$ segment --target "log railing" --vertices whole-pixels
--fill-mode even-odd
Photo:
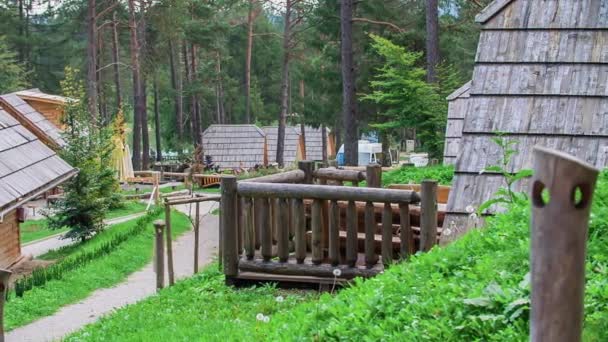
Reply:
[[[338,185],[324,185],[326,180],[351,182],[355,185],[366,179],[369,185],[380,186],[380,166],[370,166],[366,172],[328,168],[314,171],[311,163],[301,161],[299,170],[238,182],[235,176],[222,177],[221,221],[223,266],[227,281],[238,278],[240,272],[252,272],[287,276],[291,275],[335,278],[335,269],[340,269],[339,278],[346,279],[361,276],[372,276],[396,260],[404,259],[415,252],[413,232],[410,222],[410,205],[422,202],[420,225],[422,248],[427,250],[436,243],[437,225],[436,182],[427,182],[420,195],[413,191],[375,188],[350,187]],[[364,227],[359,227],[358,206],[365,205]],[[380,203],[382,208],[380,228],[376,218],[375,205]],[[395,213],[398,213],[397,228],[393,225]],[[311,184],[316,179],[319,184]]]

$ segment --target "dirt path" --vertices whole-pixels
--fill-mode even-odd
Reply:
[[[34,258],[46,253],[51,250],[60,248],[74,243],[74,241],[69,239],[62,239],[63,233],[62,233],[43,239],[39,240],[26,244],[21,247],[21,251],[22,255],[32,255]],[[145,213],[142,212],[112,219],[104,220],[106,225],[111,225],[120,223],[134,219],[144,215]]]
[[[97,290],[88,297],[78,303],[66,306],[53,315],[41,319],[23,327],[8,332],[6,336],[6,342],[29,341],[50,341],[57,340],[82,327],[97,320],[102,316],[110,313],[116,309],[139,301],[155,293],[155,274],[151,263],[140,270],[130,275],[125,282],[111,288]],[[205,215],[218,206],[215,202],[204,202],[200,207],[201,216],[199,250],[199,267],[201,268],[210,263],[217,254],[217,250],[219,238],[219,216]],[[194,234],[192,230],[179,237],[173,244],[175,275],[177,279],[191,276],[193,272],[193,258]],[[191,211],[188,205],[176,207],[180,211],[187,214]]]

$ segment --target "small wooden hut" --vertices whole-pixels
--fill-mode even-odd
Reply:
[[[491,198],[505,182],[500,174],[482,171],[489,166],[498,164],[503,156],[502,150],[492,141],[496,131],[504,132],[504,139],[516,142],[513,147],[517,152],[508,166],[510,172],[531,167],[533,145],[539,145],[560,150],[578,157],[600,168],[605,167],[608,148],[608,45],[608,0],[556,0],[552,1],[510,0],[496,0],[486,7],[475,19],[482,27],[464,123],[460,154],[456,163],[454,184],[448,202],[448,216],[444,224],[455,229],[454,238],[467,229],[467,206],[476,207]],[[525,182],[520,182],[518,189],[527,189]]]
[[[293,166],[298,161],[303,159],[304,149],[300,132],[298,127],[288,126],[285,129],[284,160],[285,166]],[[269,163],[276,163],[276,157],[278,134],[278,126],[266,126],[262,128],[266,136],[268,147],[268,157]]]
[[[465,115],[466,111],[466,105],[470,95],[469,93],[471,85],[471,81],[469,81],[449,95],[446,99],[448,102],[448,109],[446,131],[445,138],[443,162],[444,165],[455,165],[458,154],[459,154]]]
[[[246,169],[254,167],[257,165],[268,165],[268,149],[266,141],[266,136],[263,130],[254,125],[210,125],[203,133],[203,152],[205,156],[210,156],[215,164],[219,166],[221,170],[242,168]]]
[[[309,126],[305,126],[305,135],[304,142],[305,140],[306,160],[323,160],[322,150],[323,151],[322,128],[316,128]],[[336,156],[335,138],[333,134],[328,127],[326,128],[327,140],[327,157]]]
[[[57,127],[63,127],[62,121],[64,112],[64,108],[68,101],[68,98],[62,96],[49,94],[44,93],[36,88],[25,90],[15,92],[20,98],[24,100],[37,111],[40,113]]]
[[[44,144],[31,132],[5,111],[0,108],[0,268],[8,268],[19,260],[21,254],[20,247],[19,221],[18,208],[28,201],[59,185],[74,175],[78,171],[57,156],[55,152]]]
[[[61,130],[48,119],[25,101],[15,93],[0,95],[0,108],[4,109],[9,114],[28,130],[35,134],[36,137],[50,147],[55,149],[65,144],[61,136]]]

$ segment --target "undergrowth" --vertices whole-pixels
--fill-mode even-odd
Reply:
[[[422,180],[428,179],[437,180],[440,185],[451,185],[454,173],[454,169],[453,166],[446,166],[439,165],[435,166],[431,166],[418,168],[414,167],[402,167],[395,170],[384,172],[382,175],[382,180],[383,186],[387,186],[391,184],[420,184]]]

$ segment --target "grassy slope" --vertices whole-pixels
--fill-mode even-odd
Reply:
[[[41,219],[39,220],[27,220],[20,225],[21,243],[23,244],[67,231],[67,228],[59,230],[51,230],[46,227],[46,219]],[[106,219],[110,219],[125,216],[136,213],[145,211],[147,205],[142,203],[133,201],[129,201],[124,203],[123,207],[111,210],[106,214]]]
[[[4,323],[6,328],[10,330],[28,323],[38,318],[52,314],[63,306],[85,298],[97,289],[109,287],[121,282],[130,274],[145,266],[152,259],[153,235],[153,229],[151,223],[146,232],[130,239],[122,244],[114,251],[108,255],[93,261],[73,271],[67,273],[62,279],[51,281],[43,286],[29,291],[21,298],[12,297],[5,307]],[[73,255],[86,249],[90,249],[109,240],[112,235],[130,228],[137,220],[133,220],[115,225],[113,229],[105,231],[84,244],[47,254],[46,258],[59,258],[68,254]],[[175,213],[172,217],[172,233],[176,236],[191,228],[189,219],[180,213]]]

